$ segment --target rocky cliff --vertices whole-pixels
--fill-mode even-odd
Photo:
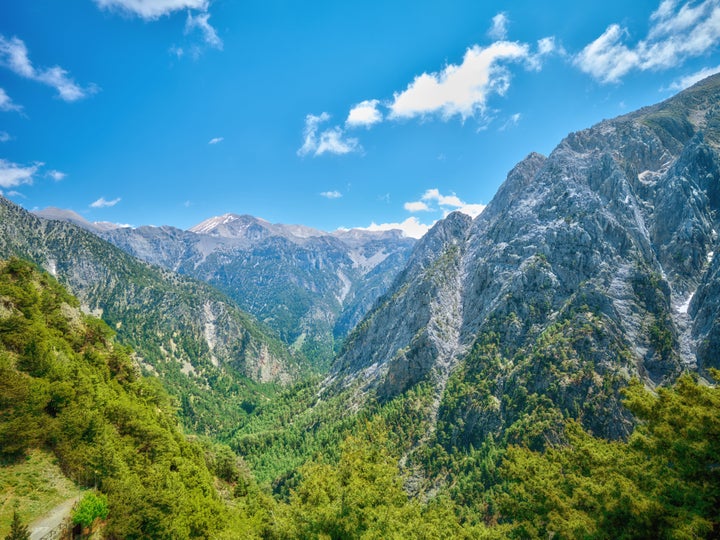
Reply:
[[[479,444],[489,434],[523,437],[533,443],[533,432],[541,440],[568,415],[582,420],[585,426],[601,436],[620,437],[627,434],[632,422],[620,405],[620,392],[629,377],[638,377],[649,386],[667,383],[685,369],[702,371],[720,365],[720,262],[716,259],[720,180],[720,76],[715,76],[661,104],[568,135],[548,157],[532,153],[512,170],[490,205],[474,221],[455,213],[436,225],[416,246],[404,271],[350,336],[326,383],[326,388],[355,385],[388,400],[424,379],[436,385],[435,413],[441,441],[450,446]]]

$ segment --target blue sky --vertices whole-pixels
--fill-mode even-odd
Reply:
[[[209,217],[229,212],[251,214],[274,222],[299,223],[326,230],[398,223],[413,236],[451,210],[460,209],[474,215],[488,203],[512,166],[533,150],[547,154],[568,133],[666,98],[703,75],[720,70],[720,0],[693,1],[513,2],[446,1],[326,2],[207,0],[30,0],[0,3],[0,192],[30,210],[50,206],[72,209],[92,221],[189,227]]]

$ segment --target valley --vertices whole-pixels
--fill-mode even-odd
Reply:
[[[235,214],[214,217],[187,230],[164,226],[119,227],[93,222],[58,208],[32,212],[0,197],[0,450],[5,468],[26,460],[54,460],[75,489],[93,490],[106,499],[109,512],[100,525],[107,538],[609,538],[710,538],[718,536],[720,408],[720,258],[720,75],[711,76],[666,101],[567,135],[548,156],[531,153],[510,171],[494,198],[477,217],[451,211],[416,242],[399,231],[338,230],[332,233]]]

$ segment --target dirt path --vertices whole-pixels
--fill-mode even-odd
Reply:
[[[30,540],[39,540],[45,535],[61,524],[65,518],[70,516],[73,506],[81,498],[77,496],[62,503],[54,508],[42,518],[33,523],[29,526],[30,534]]]

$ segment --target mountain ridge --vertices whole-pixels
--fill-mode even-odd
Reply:
[[[186,231],[170,226],[154,226],[102,228],[85,222],[85,228],[131,255],[154,265],[207,282],[223,292],[277,333],[286,344],[312,361],[320,369],[329,364],[337,346],[377,298],[386,290],[396,273],[400,271],[415,240],[403,237],[399,231],[340,230],[328,233],[300,225],[275,224],[249,215],[223,214],[206,220]],[[63,220],[74,217],[55,210],[51,215]]]
[[[631,375],[651,387],[672,382],[681,371],[716,367],[720,328],[717,246],[720,175],[718,151],[720,116],[720,76],[715,76],[660,104],[567,135],[547,158],[533,152],[515,166],[483,213],[470,222],[452,214],[434,226],[415,247],[406,268],[349,337],[325,384],[326,392],[359,384],[362,390],[387,401],[422,381],[431,380],[441,398],[438,425],[446,432],[448,444],[480,444],[487,434],[498,436],[510,429],[521,411],[535,410],[537,414],[582,417],[585,427],[610,438],[627,435],[632,420],[620,410],[620,390]],[[513,395],[523,388],[538,402],[535,406],[513,401]],[[457,392],[471,392],[458,400]],[[603,390],[602,381],[613,381]]]

